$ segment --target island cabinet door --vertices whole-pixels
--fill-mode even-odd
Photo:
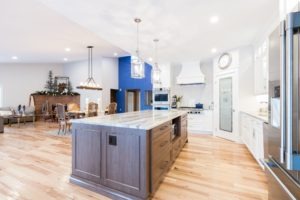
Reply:
[[[185,115],[181,117],[180,125],[181,139],[181,145],[184,146],[184,145],[188,139],[187,126],[187,115]]]
[[[72,139],[72,176],[82,178],[91,181],[95,183],[100,183],[101,179],[100,175],[101,173],[101,133],[100,129],[98,129],[92,126],[84,125],[77,125],[73,124]]]
[[[102,167],[102,174],[103,180],[102,184],[106,186],[117,190],[143,199],[147,199],[149,195],[149,136],[148,131],[135,129],[117,128],[112,127],[109,132],[108,130],[102,137],[103,145],[102,157],[104,161]]]

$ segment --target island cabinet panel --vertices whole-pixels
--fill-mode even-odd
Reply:
[[[73,126],[72,145],[72,163],[73,161],[72,168],[72,175],[97,183],[101,183],[101,175],[100,177],[101,171],[101,133],[100,129],[96,129],[91,126],[81,126],[76,125]]]
[[[176,158],[180,152],[182,146],[181,144],[181,140],[182,139],[178,138],[174,140],[172,144],[172,155],[171,153],[172,157],[172,161],[175,161]]]
[[[187,125],[187,115],[183,115],[181,116],[180,125],[181,141],[181,146],[183,147],[187,141],[188,140]]]
[[[171,133],[172,121],[169,121],[151,130],[151,192],[154,192],[158,187],[160,183],[163,179],[164,175],[167,171],[171,163],[171,147],[172,149],[171,140]]]
[[[142,130],[121,128],[108,128],[102,137],[103,142],[102,145],[103,146],[102,155],[103,162],[102,163],[102,169],[103,185],[126,193],[132,195],[137,196],[143,198],[147,198],[149,194],[149,139],[149,135],[146,130]]]
[[[170,145],[169,148],[165,151],[161,153],[161,157],[160,155],[157,160],[156,160],[152,163],[151,176],[152,174],[151,182],[152,180],[151,188],[151,192],[153,193],[158,189],[159,185],[163,179],[165,174],[168,170],[171,164],[171,158]]]

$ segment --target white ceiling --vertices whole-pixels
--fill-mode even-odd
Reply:
[[[94,45],[94,56],[104,56],[113,57],[113,53],[117,52],[121,55],[125,55],[126,52],[104,40],[96,34],[86,29],[42,4],[33,0],[0,0],[0,62],[16,62],[33,63],[37,62],[50,63],[59,63],[64,62],[62,58],[68,58],[68,62],[87,59],[87,45]],[[17,56],[19,60],[12,60],[11,56]],[[65,51],[66,47],[72,48],[70,52]]]
[[[212,48],[217,48],[218,53],[230,49],[245,45],[252,44],[265,30],[271,22],[275,20],[278,15],[278,0],[168,0],[73,0],[37,0],[64,15],[70,19],[118,46],[129,52],[134,52],[136,47],[135,43],[136,31],[136,26],[132,18],[139,17],[143,20],[140,27],[141,31],[141,50],[145,59],[153,55],[153,38],[160,38],[159,49],[159,54],[162,60],[168,61],[197,60],[206,58],[212,56],[211,51]],[[215,24],[210,23],[210,17],[215,15],[220,17],[219,23]]]
[[[61,62],[64,57],[68,57],[70,61],[86,59],[87,51],[85,47],[90,44],[94,45],[96,55],[107,56],[112,56],[114,52],[118,52],[120,56],[125,55],[129,52],[134,52],[136,47],[136,26],[133,21],[133,17],[140,17],[142,21],[140,28],[141,51],[144,58],[153,57],[153,38],[159,38],[159,53],[160,61],[181,61],[205,59],[212,56],[211,49],[217,47],[217,53],[244,45],[252,44],[278,15],[278,0],[159,0],[49,0],[0,0],[1,4],[0,11],[0,62],[6,62],[11,61],[11,56],[19,56],[18,62]],[[210,16],[218,15],[220,19],[217,24],[210,24]],[[63,51],[65,47],[69,47],[73,50],[69,52]]]

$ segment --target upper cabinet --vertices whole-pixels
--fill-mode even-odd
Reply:
[[[254,81],[255,95],[260,95],[267,94],[268,92],[268,48],[268,41],[266,41],[256,48],[255,53],[254,74],[255,72]]]

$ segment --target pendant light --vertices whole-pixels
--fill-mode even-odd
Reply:
[[[78,89],[95,90],[102,90],[98,83],[97,85],[93,77],[93,62],[92,52],[93,46],[88,46],[88,77],[86,81],[79,84],[81,85],[76,88]]]
[[[151,76],[152,84],[159,85],[161,84],[161,71],[158,64],[157,51],[157,43],[160,41],[157,39],[152,40],[154,41],[155,45],[155,62],[153,67],[152,68]]]
[[[131,78],[137,79],[141,79],[145,77],[145,65],[143,60],[141,59],[139,49],[139,24],[141,21],[141,19],[137,18],[135,18],[134,21],[137,25],[137,45],[136,56],[132,56],[131,59]]]

